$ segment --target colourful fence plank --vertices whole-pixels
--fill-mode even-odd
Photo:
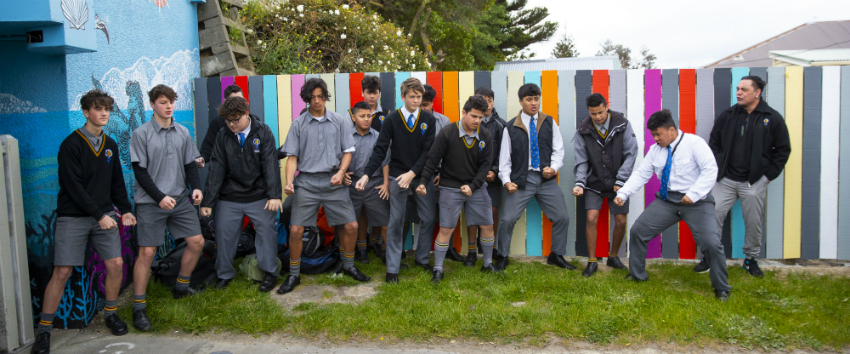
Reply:
[[[763,67],[755,67],[750,69],[750,75],[761,77],[766,83],[768,78],[767,73],[767,68]],[[764,232],[766,229],[766,219],[763,219],[762,228],[762,245],[759,256],[756,258],[766,258],[766,233]],[[764,97],[764,91],[761,96]]]
[[[542,101],[541,110],[554,118],[556,124],[560,125],[559,120],[559,96],[558,75],[557,71],[543,71],[541,74],[541,85],[543,96],[547,98]],[[552,235],[553,224],[543,212],[542,215],[542,256],[548,256],[551,251]],[[560,184],[561,173],[556,176],[558,184]],[[569,172],[570,167],[564,165]],[[568,147],[565,143],[565,152]]]
[[[589,70],[576,70],[575,85],[576,94],[575,105],[576,106],[574,125],[577,131],[582,119],[588,115],[588,111],[585,99],[593,93],[593,72]],[[586,233],[587,221],[587,215],[585,203],[585,196],[580,196],[576,198],[576,213],[575,224],[576,240],[575,247],[577,256],[584,256],[589,257]]]
[[[696,134],[696,70],[692,69],[683,69],[679,71],[679,111],[680,129],[685,133]],[[685,222],[680,222],[679,229],[679,258],[684,259],[694,259],[696,255],[696,245],[691,231]]]
[[[444,110],[443,107],[444,96],[443,91],[443,76],[442,72],[429,72],[425,74],[427,78],[427,83],[433,87],[437,93],[433,103],[433,108],[436,112],[443,113]]]
[[[444,110],[443,114],[448,117],[450,121],[455,122],[458,120],[460,112],[459,107],[459,77],[458,72],[443,72],[443,100]]]
[[[334,74],[335,86],[335,97],[333,98],[335,101],[335,111],[339,114],[345,117],[348,109],[351,107],[350,100],[351,96],[349,92],[350,88],[349,74],[342,73],[338,74]]]
[[[275,138],[276,146],[282,146],[279,134],[278,107],[277,100],[277,78],[273,75],[259,76],[262,80],[262,99],[264,110],[264,123],[269,126]],[[259,100],[255,94],[255,103]]]
[[[628,119],[627,108],[627,101],[626,70],[611,70],[609,73],[609,93],[610,97],[608,106],[612,110],[623,113]],[[620,246],[618,256],[623,257],[627,257],[628,242],[627,244],[625,236],[623,242]],[[613,240],[613,234],[615,227],[615,220],[614,215],[611,215],[609,222],[609,227],[611,236],[611,240]]]
[[[543,220],[542,211],[535,197],[533,197],[526,208],[525,219],[526,217],[526,253],[530,256],[542,256],[543,251],[542,230],[542,222]],[[535,84],[542,87],[542,73],[539,71],[528,71],[524,73],[524,84]],[[541,98],[542,103],[549,97],[544,94]]]
[[[819,259],[837,259],[838,199],[838,187],[839,149],[835,148],[840,145],[840,130],[833,127],[840,127],[840,119],[841,68],[837,66],[823,67],[822,106],[822,127],[830,127],[821,130],[820,197],[820,222],[819,226],[820,232]]]
[[[395,80],[398,84],[394,86],[395,98],[395,104],[394,108],[399,109],[403,107],[404,103],[402,99],[402,95],[400,87],[403,82],[411,77],[409,72],[395,72]]]
[[[515,99],[516,95],[509,95],[507,82],[508,78],[508,72],[491,72],[491,87],[494,92],[494,110],[506,121],[510,120],[508,112],[508,100]]]
[[[731,103],[731,94],[732,76],[730,68],[717,68],[714,72],[714,114],[715,118],[723,111],[730,107]],[[725,257],[732,258],[731,214],[731,210],[726,218],[723,229],[721,233],[721,242],[724,247]]]
[[[423,71],[419,71],[415,72],[411,72],[410,74],[411,76],[409,77],[417,78],[423,85],[427,83],[427,73]]]
[[[251,102],[250,98],[251,93],[249,84],[248,80],[248,76],[238,76],[234,77],[234,84],[235,84],[240,87],[243,91],[243,96],[249,103]]]
[[[850,66],[845,66],[841,68],[840,108],[840,120],[846,123],[840,125],[840,146],[840,158],[839,181],[845,181],[845,183],[839,185],[839,205],[838,209],[839,215],[847,215],[850,210],[850,183],[846,182],[850,180],[850,122],[850,89]],[[838,222],[837,253],[837,259],[846,260],[850,259],[850,218],[846,217],[840,217]]]
[[[508,85],[507,91],[508,113],[504,118],[508,122],[520,113],[521,108],[517,94],[519,89],[524,83],[524,72],[512,71],[508,73],[507,85]],[[524,212],[515,225],[512,235],[510,251],[511,255],[526,255],[526,229],[527,231],[526,213]]]
[[[802,166],[801,255],[801,259],[818,259],[820,247],[819,243],[820,227],[819,223],[820,211],[820,196],[821,138],[823,73],[823,67],[805,67],[804,72],[804,104],[803,119],[804,123],[802,151],[803,155]]]
[[[635,169],[643,163],[646,142],[644,138],[646,132],[645,127],[645,110],[644,106],[645,102],[644,91],[644,70],[627,70],[627,98],[626,115],[636,136],[638,147],[638,152],[635,164]],[[645,207],[645,192],[643,186],[640,191],[634,194],[630,197],[630,201],[627,234],[623,241],[628,245],[629,233],[635,222]],[[628,247],[624,247],[626,254],[628,254]]]
[[[349,76],[349,85],[350,89],[349,94],[349,106],[347,108],[352,108],[355,104],[364,100],[362,93],[362,84],[361,82],[365,75],[364,73],[351,73]],[[388,109],[391,107],[387,107],[384,109]],[[383,94],[383,87],[382,92]]]
[[[230,76],[228,77],[222,77],[220,78],[221,84],[220,89],[221,87],[221,100],[224,101],[226,97],[224,96],[224,92],[227,87],[231,85],[235,84],[235,77]]]
[[[388,113],[393,110],[399,108],[404,104],[400,97],[400,86],[404,80],[397,80],[394,73],[380,73],[379,76],[381,80],[381,94],[380,103],[382,108]]]
[[[277,86],[278,130],[279,143],[282,145],[286,138],[293,119],[292,108],[292,88],[291,75],[278,75],[276,78]],[[281,182],[284,187],[287,184],[285,170],[287,159],[286,157],[280,161],[281,166],[280,170],[281,176]],[[283,198],[287,197],[284,193]]]
[[[743,249],[746,231],[745,230],[741,203],[739,199],[731,210],[731,228],[732,232],[731,236],[732,246],[732,258],[744,258]],[[749,68],[743,67],[732,68],[731,75],[732,75],[731,84],[731,95],[730,99],[733,105],[737,103],[736,97],[737,86],[743,77],[749,75]]]
[[[644,127],[651,114],[661,109],[661,79],[661,70],[655,69],[645,71],[644,114]],[[654,175],[644,187],[645,195],[645,206],[647,206],[655,200],[655,193],[660,189],[660,180]],[[661,239],[657,237],[648,242],[647,258],[661,258]],[[649,148],[654,144],[654,140],[649,132],[644,129],[645,145],[644,155],[648,152]]]
[[[662,71],[662,108],[670,110],[674,120],[678,126],[680,122],[679,105],[679,81],[677,69],[666,69]],[[679,257],[679,230],[678,223],[663,231],[661,240],[662,254],[662,258],[674,259]]]
[[[574,150],[571,148],[576,129],[574,124],[576,111],[575,106],[575,71],[571,70],[558,72],[558,90],[559,102],[558,106],[559,122],[559,127],[565,148],[565,151],[562,171],[559,175],[559,187],[564,195],[566,202],[571,222],[575,222],[575,198],[572,194],[572,189],[575,184],[575,177],[573,171],[575,161]],[[566,253],[565,256],[575,256],[576,231],[575,228],[568,228]],[[557,237],[563,237],[561,234]],[[547,251],[544,247],[544,253]]]
[[[469,97],[474,95],[475,89],[475,85],[474,72],[470,71],[463,72],[458,72],[458,108],[459,106],[458,120],[461,116],[463,106],[469,98]]]
[[[786,67],[785,98],[786,105],[785,110],[785,119],[791,142],[792,150],[785,168],[785,202],[783,252],[783,258],[800,258],[801,254],[802,193],[803,145],[803,67]]]
[[[334,74],[321,74],[319,78],[323,80],[326,84],[328,89],[329,94],[333,96],[336,91],[336,85],[335,81]],[[336,101],[332,96],[326,103],[326,109],[336,112]]]
[[[305,82],[305,75],[291,75],[291,96],[292,102],[291,106],[292,112],[292,118],[293,120],[297,119],[300,115],[303,109],[307,108],[307,103],[302,100],[300,96],[300,92]]]
[[[764,245],[766,249],[765,257],[771,259],[783,259],[784,218],[784,212],[785,172],[784,171],[768,185],[766,205],[766,221],[765,229],[766,241]],[[770,106],[776,110],[781,116],[785,117],[785,67],[772,67],[768,69],[768,77],[765,97]]]
[[[610,233],[609,212],[608,200],[603,200],[603,204],[599,211],[599,216],[597,222],[597,229],[596,250],[595,255],[589,255],[589,257],[607,257],[610,249],[609,242]],[[610,102],[610,97],[609,84],[610,82],[608,70],[594,70],[592,74],[592,92],[602,94],[606,101]],[[589,110],[586,114],[589,115]]]
[[[264,96],[263,83],[263,76],[248,76],[247,79],[249,89],[245,92],[249,92],[254,95],[255,99],[251,103],[249,100],[251,113],[257,115],[261,120],[265,120]]]

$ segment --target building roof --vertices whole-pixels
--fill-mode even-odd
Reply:
[[[827,63],[842,62],[850,62],[850,48],[845,49],[830,49],[808,50],[777,50],[769,52],[769,58],[801,66],[822,65]]]
[[[780,50],[841,49],[850,48],[850,20],[843,21],[829,21],[809,23],[801,25],[715,62],[705,66],[706,68],[723,67],[768,67],[773,66],[773,62],[769,55],[769,51]]]
[[[594,56],[590,57],[560,58],[549,59],[497,62],[493,71],[533,71],[556,70],[602,70],[606,69],[610,70],[621,69],[618,56]]]

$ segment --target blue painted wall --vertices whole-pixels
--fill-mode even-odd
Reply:
[[[159,83],[173,87],[178,95],[175,119],[194,133],[192,93],[192,79],[200,77],[196,5],[186,0],[149,0],[115,1],[94,0],[89,10],[102,21],[102,29],[95,29],[95,23],[88,23],[84,31],[92,31],[96,36],[97,51],[92,53],[61,55],[45,55],[28,51],[25,41],[0,41],[0,94],[0,134],[11,134],[20,141],[24,203],[26,219],[34,316],[39,316],[43,292],[52,272],[53,250],[53,227],[58,187],[56,154],[63,139],[86,122],[79,106],[79,98],[92,88],[99,88],[109,93],[117,102],[105,131],[119,144],[127,191],[132,201],[134,179],[129,160],[129,141],[132,130],[151,118],[151,111],[146,92]],[[102,293],[103,265],[98,255],[89,248],[85,267],[78,267],[68,284],[55,323],[57,327],[79,328],[85,326],[103,305]],[[124,249],[125,269],[125,285],[131,281],[132,264],[135,258],[131,242],[126,242]],[[122,230],[122,239],[129,241],[131,235],[129,230]]]

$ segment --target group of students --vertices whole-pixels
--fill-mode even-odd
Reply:
[[[148,93],[154,117],[133,131],[129,153],[135,177],[135,217],[128,200],[115,140],[102,133],[115,101],[98,89],[86,93],[80,102],[87,123],[64,140],[59,149],[59,184],[54,271],[46,290],[33,353],[49,353],[51,324],[72,268],[83,264],[84,249],[90,240],[107,265],[105,323],[115,335],[127,334],[128,328],[115,311],[123,273],[117,219],[112,206],[119,210],[123,226],[136,225],[139,253],[134,270],[133,325],[142,332],[151,329],[144,296],[156,247],[163,245],[166,226],[174,239],[183,239],[187,244],[173,296],[176,300],[197,293],[188,282],[204,246],[196,206],[204,217],[215,213],[217,235],[216,288],[226,288],[236,274],[233,264],[243,218],[248,216],[255,227],[258,268],[265,273],[258,290],[271,292],[278,280],[275,218],[282,209],[282,193],[291,197],[289,238],[289,274],[276,292],[286,294],[299,285],[304,228],[316,225],[320,206],[330,225],[335,226],[341,260],[335,270],[363,283],[372,280],[355,267],[355,261],[368,262],[367,225],[372,227],[372,250],[386,265],[386,283],[399,283],[406,223],[419,223],[415,265],[430,272],[436,285],[444,278],[446,257],[475,266],[479,236],[483,254],[482,272],[502,272],[507,268],[513,228],[533,196],[553,226],[547,264],[575,270],[565,259],[570,218],[567,205],[556,178],[564,160],[564,142],[555,119],[540,111],[541,89],[535,84],[522,85],[516,94],[522,109],[507,122],[494,111],[494,91],[481,87],[463,105],[460,119],[455,124],[432,108],[437,91],[413,77],[401,83],[402,108],[385,112],[379,104],[381,79],[366,75],[362,81],[364,101],[354,104],[345,117],[325,108],[330,96],[325,81],[313,78],[305,83],[299,94],[308,107],[295,119],[280,149],[271,130],[251,109],[238,86],[230,86],[199,152],[186,128],[173,120],[175,91],[159,84]],[[714,126],[710,142],[679,130],[669,110],[654,112],[646,122],[655,142],[633,174],[638,146],[634,131],[623,114],[609,109],[606,99],[597,92],[586,98],[589,115],[582,120],[572,141],[575,149],[575,196],[584,196],[587,219],[588,264],[582,275],[590,278],[597,270],[596,229],[603,200],[607,199],[615,218],[614,238],[606,265],[629,270],[628,280],[647,281],[645,262],[648,241],[680,220],[687,222],[704,257],[694,271],[709,271],[716,298],[724,302],[730,295],[720,231],[727,212],[738,197],[744,203],[747,231],[745,267],[751,275],[762,276],[755,258],[759,254],[766,184],[780,174],[790,153],[789,135],[781,116],[760,99],[765,81],[750,75],[737,84],[738,104],[721,113]],[[660,192],[631,227],[629,268],[616,257],[625,232],[629,200],[655,173],[661,180]],[[449,247],[462,209],[468,226],[468,252],[465,258]],[[202,193],[198,169],[209,165],[209,173]],[[282,182],[278,160],[286,158]],[[429,264],[433,244],[434,266]],[[439,220],[436,241],[432,236]]]

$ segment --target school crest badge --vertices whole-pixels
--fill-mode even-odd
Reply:
[[[386,117],[382,115],[380,117],[379,115],[379,119],[382,126],[383,123],[385,118]]]
[[[255,153],[259,153],[260,152],[259,148],[260,144],[260,140],[259,138],[255,138],[252,142],[254,146],[254,151]]]
[[[485,142],[481,141],[479,144],[479,152],[481,152],[486,145]]]
[[[106,149],[105,152],[106,159],[107,163],[110,163],[113,155],[113,152],[110,150],[112,149]]]
[[[421,132],[422,130],[422,135],[424,135],[426,130],[427,130],[428,126],[426,123],[422,123],[420,126]]]
[[[764,121],[764,126],[768,126],[769,122],[769,119],[765,118]]]

